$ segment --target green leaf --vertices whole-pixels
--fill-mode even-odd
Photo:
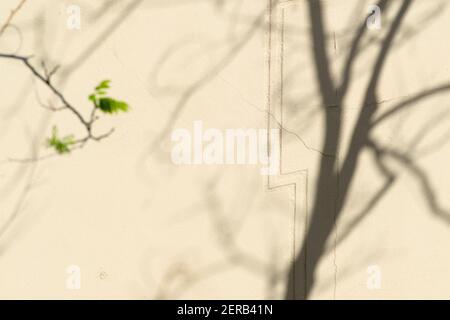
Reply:
[[[52,135],[51,137],[47,139],[47,146],[55,149],[55,151],[59,154],[69,153],[71,150],[70,151],[70,146],[75,143],[74,136],[72,135],[66,136],[62,138],[63,139],[58,138],[58,131],[56,126],[54,126],[52,131]]]
[[[99,102],[98,106],[103,112],[111,114],[121,112],[127,112],[129,108],[128,104],[122,101],[115,100],[115,99],[107,97],[99,98]]]
[[[122,101],[117,100],[110,97],[106,97],[107,91],[110,87],[110,80],[104,80],[95,88],[95,92],[90,95],[88,99],[94,103],[95,107],[100,109],[104,113],[112,114],[120,112],[127,112],[129,108],[128,104]]]
[[[110,87],[109,82],[110,84],[110,80],[104,80],[94,89],[97,91],[99,91],[103,89],[109,89]]]
[[[88,96],[88,99],[94,103],[95,104],[96,104],[96,100],[97,98],[95,94],[92,94]]]

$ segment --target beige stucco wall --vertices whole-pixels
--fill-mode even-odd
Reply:
[[[283,298],[287,272],[302,242],[314,195],[323,131],[305,0],[285,1],[268,10],[268,0],[211,1],[151,0],[137,1],[81,1],[37,0],[27,2],[14,21],[23,34],[19,54],[33,54],[36,66],[40,60],[62,65],[54,81],[72,103],[88,114],[87,96],[101,79],[111,79],[113,95],[127,101],[133,110],[126,114],[103,118],[97,128],[101,132],[115,126],[115,134],[100,143],[93,143],[69,155],[25,164],[6,160],[48,154],[44,142],[54,124],[67,132],[82,133],[79,123],[68,113],[52,113],[40,107],[37,98],[46,101],[52,95],[18,62],[0,58],[0,131],[0,298],[107,298],[150,299],[154,298],[245,299]],[[388,163],[399,177],[383,199],[344,241],[335,247],[332,243],[346,232],[348,224],[383,182],[369,152],[363,152],[345,209],[332,235],[327,255],[321,260],[312,299],[450,298],[449,225],[430,211],[417,178],[396,162]],[[415,1],[386,63],[379,88],[380,113],[420,91],[447,82],[450,77],[450,44],[445,39],[450,26],[448,1]],[[202,120],[204,126],[217,129],[283,127],[281,174],[268,178],[260,175],[258,166],[247,165],[209,166],[175,166],[170,160],[170,133],[177,128],[191,128],[195,120]],[[419,145],[420,151],[439,142],[437,147],[417,160],[433,184],[436,199],[443,208],[449,208],[450,172],[446,170],[450,153],[448,139],[442,140],[449,128],[449,95],[445,92],[420,102],[412,109],[402,113],[373,131],[378,140],[401,151],[407,149],[428,122],[433,124]],[[369,1],[329,0],[323,2],[328,37],[326,42],[334,78],[338,80],[355,30],[364,19]],[[363,51],[353,71],[355,80],[342,107],[344,130],[340,152],[344,155],[379,45],[375,41],[384,35],[392,15],[383,18],[384,29],[369,33],[375,42]],[[81,6],[82,30],[68,30],[66,6],[72,4]],[[12,27],[0,39],[0,52],[12,52],[19,46],[19,37]],[[66,289],[67,267],[72,264],[81,267],[81,289]],[[382,273],[380,289],[369,290],[367,267],[377,265]],[[0,1],[0,21],[4,20],[17,1]]]

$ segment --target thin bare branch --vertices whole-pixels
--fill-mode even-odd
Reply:
[[[6,29],[10,24],[15,15],[19,12],[22,7],[27,0],[21,0],[20,2],[15,9],[11,10],[11,12],[6,21],[0,28],[0,36],[2,36],[2,35]]]
[[[14,59],[15,60],[22,61],[30,71],[50,89],[60,100],[80,121],[80,122],[86,126],[89,124],[83,117],[66,99],[60,91],[53,86],[50,82],[48,78],[38,72],[35,67],[31,65],[29,61],[32,56],[23,56],[12,54],[4,54],[0,53],[0,58]]]

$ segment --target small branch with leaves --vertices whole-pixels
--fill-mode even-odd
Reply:
[[[98,135],[93,134],[93,125],[100,118],[96,115],[97,111],[107,114],[115,114],[121,112],[127,112],[129,108],[128,104],[122,101],[117,100],[108,96],[108,89],[110,89],[110,80],[104,80],[96,87],[93,93],[88,96],[88,100],[92,103],[92,107],[89,118],[85,119],[78,109],[70,103],[60,91],[52,84],[51,79],[58,69],[58,66],[50,70],[42,62],[43,73],[39,72],[30,62],[31,56],[23,56],[12,54],[4,54],[0,53],[0,58],[16,60],[22,62],[31,72],[38,79],[59,99],[61,106],[57,108],[51,107],[47,109],[54,111],[66,110],[72,113],[81,123],[85,129],[86,133],[83,137],[76,139],[74,135],[59,136],[58,128],[54,125],[51,137],[47,139],[47,146],[55,150],[57,154],[65,154],[77,149],[82,148],[85,144],[91,140],[96,141],[102,140],[108,137],[114,132],[114,127],[105,133]]]

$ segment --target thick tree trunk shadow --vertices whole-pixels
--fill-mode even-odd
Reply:
[[[324,132],[323,151],[336,155],[332,158],[325,157],[321,159],[320,169],[310,221],[304,241],[294,264],[289,273],[285,299],[308,299],[315,282],[315,275],[318,264],[325,251],[328,242],[345,203],[356,169],[359,156],[368,141],[372,118],[377,108],[377,88],[385,62],[403,20],[413,1],[404,0],[394,20],[390,26],[388,34],[383,42],[374,66],[355,128],[353,132],[348,151],[341,164],[339,153],[339,139],[342,130],[341,123],[341,105],[349,85],[351,69],[357,55],[359,42],[364,33],[365,23],[357,33],[351,49],[344,73],[343,82],[339,92],[339,97],[334,102],[331,95],[340,87],[335,85],[331,77],[329,60],[326,53],[324,35],[325,35],[322,9],[320,1],[309,0],[308,2],[317,79],[320,86],[322,103],[324,108]],[[381,1],[378,5],[383,8],[387,5],[387,1]]]

